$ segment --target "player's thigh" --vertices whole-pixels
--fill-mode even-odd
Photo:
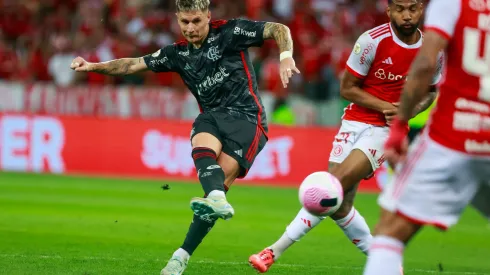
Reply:
[[[397,167],[397,171],[391,182],[385,187],[379,199],[381,207],[404,218],[414,224],[423,225],[433,225],[442,229],[446,229],[457,222],[463,210],[474,196],[479,185],[478,179],[472,169],[471,158],[467,155],[451,150],[436,143],[424,135],[418,138],[410,148],[406,161]]]
[[[225,176],[225,181],[224,183],[227,189],[231,187],[232,184],[239,175],[240,173],[240,165],[239,165],[237,160],[229,155],[225,152],[222,152],[218,158],[217,163],[218,161],[218,165],[220,165],[224,172]]]
[[[208,114],[202,113],[196,119],[193,124],[191,134],[191,138],[192,148],[201,147],[212,149],[218,157],[220,154],[222,149],[222,145],[221,136],[219,131],[218,126],[215,120],[212,116]]]
[[[254,163],[255,159],[264,147],[267,141],[267,139],[260,127],[246,120],[233,118],[226,114],[218,114],[216,115],[222,139],[223,146],[222,151],[237,162],[239,167],[239,172],[237,178],[244,178]]]
[[[368,178],[382,165],[385,160],[384,151],[384,145],[389,135],[389,127],[371,126],[369,128],[362,132],[353,147],[353,150],[358,150],[362,152],[371,165],[371,170],[369,174],[365,175],[366,178]]]
[[[333,167],[329,172],[333,175],[339,180],[342,185],[344,192],[348,193],[351,189],[355,189],[357,184],[358,183],[372,172],[372,167],[371,163],[365,154],[361,151],[357,149],[353,149],[344,161],[335,165],[329,165]]]

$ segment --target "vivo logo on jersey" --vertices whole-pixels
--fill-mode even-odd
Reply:
[[[247,31],[242,29],[238,27],[235,27],[234,32],[235,35],[243,35],[249,37],[256,37],[256,31]]]
[[[377,69],[379,70],[375,72],[375,77],[379,79],[384,80],[394,81],[403,80],[405,77],[401,75],[396,75],[390,72],[385,72],[385,70],[383,69]]]
[[[207,76],[206,80],[201,83],[197,85],[198,94],[200,95],[201,93],[210,89],[216,85],[216,84],[221,83],[223,82],[225,78],[229,76],[229,73],[226,72],[226,68],[220,66],[219,68],[219,72],[216,72],[213,77]]]
[[[372,50],[373,51],[374,51],[376,46],[372,43],[370,43],[362,52],[362,54],[360,58],[360,64],[364,65],[366,61],[366,56],[368,56]]]

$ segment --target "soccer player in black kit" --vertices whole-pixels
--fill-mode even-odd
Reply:
[[[209,0],[176,0],[178,22],[185,40],[165,47],[152,54],[138,58],[125,58],[99,63],[90,63],[79,57],[73,60],[70,68],[79,72],[94,72],[110,75],[125,75],[150,70],[154,72],[177,72],[195,97],[201,109],[201,113],[194,122],[191,134],[192,153],[198,177],[205,193],[204,198],[196,197],[191,200],[191,208],[194,212],[194,217],[183,244],[173,255],[160,274],[167,275],[183,274],[191,255],[218,219],[230,219],[235,214],[232,206],[227,202],[225,193],[236,178],[244,177],[252,165],[256,157],[266,144],[268,127],[264,108],[260,98],[255,74],[247,49],[256,46],[261,46],[266,39],[275,39],[280,51],[280,77],[285,88],[294,72],[299,73],[292,56],[293,44],[288,26],[277,23],[252,21],[241,19],[211,21],[211,14],[209,10]]]

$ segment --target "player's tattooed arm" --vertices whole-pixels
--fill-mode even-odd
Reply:
[[[427,96],[415,107],[415,110],[413,116],[414,117],[420,113],[421,113],[428,109],[432,104],[435,100],[437,96],[436,88],[433,86],[432,85],[431,90]]]
[[[286,25],[278,23],[270,22],[265,23],[263,38],[266,39],[274,39],[279,47],[279,52],[289,51],[293,52],[293,41],[291,36],[290,29]]]
[[[79,56],[74,59],[71,64],[69,68],[78,72],[94,72],[108,75],[119,76],[131,74],[148,70],[148,68],[143,58],[123,58],[105,62],[97,63],[88,62],[83,58]]]
[[[135,73],[147,70],[147,66],[142,57],[138,58],[126,58],[118,59],[106,62],[97,63],[93,63],[91,67],[91,71],[98,73],[115,76],[121,76]]]
[[[401,101],[398,115],[400,120],[407,121],[412,118],[417,106],[429,93],[429,88],[438,63],[438,53],[446,48],[448,43],[446,39],[438,33],[430,30],[424,35],[424,42],[415,59],[410,70],[409,77],[404,87],[401,97]]]

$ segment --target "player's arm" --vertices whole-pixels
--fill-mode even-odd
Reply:
[[[235,50],[242,51],[250,47],[259,46],[263,45],[265,39],[274,39],[278,46],[280,53],[280,74],[283,85],[286,89],[290,77],[292,77],[293,72],[300,73],[300,71],[296,68],[294,59],[293,58],[293,42],[289,28],[285,25],[279,23],[260,21],[254,21],[242,19],[235,19],[230,21],[228,29],[232,38],[230,42],[227,46]]]
[[[346,71],[341,79],[340,94],[343,98],[357,105],[374,110],[379,112],[383,112],[389,110],[396,110],[396,106],[388,102],[382,100],[376,97],[365,91],[360,87],[362,87],[363,79],[359,78],[348,71]]]
[[[414,117],[428,109],[433,103],[437,97],[437,93],[436,88],[435,86],[431,86],[428,94],[420,103],[416,105],[413,115],[413,117]]]
[[[426,110],[430,107],[437,97],[437,91],[436,86],[440,81],[442,78],[443,71],[444,65],[444,53],[440,52],[438,56],[438,60],[435,73],[432,80],[428,95],[424,98],[422,100],[415,108],[413,116],[414,117],[420,113],[425,111]]]
[[[110,61],[97,63],[88,62],[81,57],[76,57],[73,61],[70,68],[78,72],[95,72],[97,73],[115,76],[122,76],[135,73],[146,71],[148,68],[143,59],[143,57],[137,58],[126,58],[118,59]]]
[[[122,76],[150,70],[157,72],[167,72],[175,70],[175,50],[174,45],[170,45],[152,54],[137,58],[123,58],[105,62],[95,63],[88,62],[81,57],[78,57],[74,59],[71,65],[72,69],[78,72],[95,72],[97,73],[115,76]]]
[[[264,27],[263,36],[264,39],[274,39],[279,49],[280,55],[280,74],[281,78],[284,88],[286,88],[289,82],[289,78],[293,76],[293,72],[300,73],[300,72],[295,65],[295,62],[293,58],[293,42],[290,30],[286,25],[278,23],[271,22],[267,22]]]
[[[270,22],[266,22],[264,27],[263,36],[264,40],[270,39],[274,39],[279,49],[279,53],[288,52],[293,53],[293,42],[290,30],[286,25],[280,23]]]
[[[447,38],[443,36],[438,32],[429,29],[424,36],[424,42],[411,67],[409,75],[410,75],[405,85],[402,93],[398,116],[401,121],[407,121],[412,118],[412,116],[416,110],[417,106],[424,98],[428,96],[430,90],[429,88],[433,81],[433,76],[436,72],[438,66],[439,52],[443,51],[447,46],[448,42]]]

